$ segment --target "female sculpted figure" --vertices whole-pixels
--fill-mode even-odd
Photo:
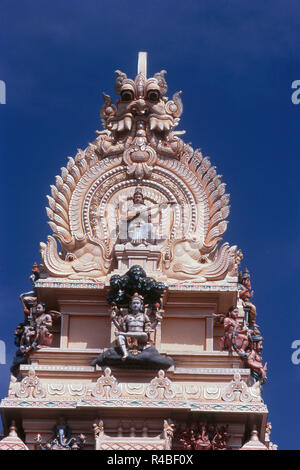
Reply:
[[[41,303],[37,303],[35,320],[36,330],[36,335],[33,344],[34,347],[38,347],[43,345],[46,346],[50,346],[52,343],[53,336],[48,329],[51,329],[53,324],[51,315],[45,312],[45,304]]]
[[[146,244],[152,239],[151,207],[146,207],[141,189],[137,187],[135,190],[133,197],[133,204],[127,208],[127,202],[124,207],[120,208],[121,221],[120,219],[119,235],[121,241],[130,241],[133,245]]]
[[[239,297],[242,299],[244,307],[248,307],[249,311],[249,315],[248,322],[250,327],[254,326],[255,325],[256,315],[256,309],[255,305],[249,300],[253,298],[254,292],[251,288],[250,275],[248,269],[246,268],[243,273],[239,273]]]
[[[249,335],[247,327],[242,328],[238,320],[237,321],[239,311],[236,306],[231,306],[224,320],[224,329],[225,333],[222,339],[222,349],[227,350],[232,352],[234,351],[243,356],[245,355],[245,350],[249,343]]]
[[[138,245],[142,244],[147,245],[156,243],[158,239],[158,227],[162,211],[165,206],[175,204],[172,202],[166,202],[157,204],[145,205],[144,198],[141,188],[136,187],[133,197],[133,201],[127,204],[127,200],[120,203],[119,238],[121,242],[130,242],[134,245]]]

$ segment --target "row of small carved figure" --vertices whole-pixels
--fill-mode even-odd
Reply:
[[[246,268],[244,271],[239,273],[239,298],[241,299],[244,312],[243,324],[238,320],[239,310],[237,306],[230,307],[226,315],[220,314],[215,315],[216,324],[224,324],[224,336],[221,337],[220,342],[221,350],[226,350],[231,352],[235,352],[243,359],[245,366],[250,368],[253,379],[265,384],[267,377],[266,378],[267,363],[263,367],[261,353],[263,348],[262,344],[263,338],[256,323],[256,308],[254,304],[250,302],[254,294],[251,288],[250,276],[249,272]]]
[[[206,423],[194,423],[190,425],[180,424],[176,426],[169,420],[164,420],[163,432],[160,437],[165,440],[167,448],[175,450],[227,450],[229,437],[228,430],[228,425],[224,426],[210,425]],[[86,442],[86,435],[80,434],[76,437],[72,436],[72,432],[63,417],[60,417],[57,423],[53,429],[53,435],[43,444],[41,435],[39,434],[35,437],[36,447],[40,450],[81,450]],[[105,438],[103,421],[99,420],[93,424],[93,429],[95,438]],[[129,430],[129,437],[136,438],[136,432],[133,422]],[[118,427],[118,437],[123,437],[124,430],[121,423]],[[148,437],[148,429],[145,423],[141,437]]]
[[[220,425],[222,426],[210,425],[206,423],[194,423],[190,425],[179,425],[175,430],[172,442],[172,449],[177,450],[227,450],[229,437],[228,430],[228,426]]]
[[[228,441],[230,437],[228,433],[228,425],[215,425],[204,423],[180,424],[176,425],[170,420],[164,420],[162,433],[160,437],[165,441],[165,449],[176,450],[228,450]],[[98,420],[93,426],[96,439],[105,439],[106,435],[104,433],[104,425],[102,420]],[[130,428],[130,436],[135,438],[135,428],[133,422]],[[123,433],[122,425],[117,429],[121,428],[121,433],[118,431],[118,437],[122,437]],[[143,427],[142,437],[148,437],[145,434],[146,426]]]

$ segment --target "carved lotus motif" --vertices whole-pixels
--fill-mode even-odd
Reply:
[[[155,151],[142,139],[137,139],[136,144],[125,151],[123,155],[123,159],[127,167],[127,171],[128,175],[134,175],[137,180],[141,180],[145,177],[150,176],[157,159],[157,155]]]

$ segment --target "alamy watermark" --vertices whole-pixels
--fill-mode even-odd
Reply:
[[[1,340],[0,341],[0,364],[6,364],[6,349],[5,342]]]
[[[291,346],[291,348],[295,350],[292,354],[291,359],[292,363],[295,365],[296,365],[300,364],[300,340],[294,340]]]
[[[293,104],[298,105],[300,102],[300,80],[294,80],[292,83],[291,88],[295,90],[292,94],[291,96],[291,100]]]
[[[0,104],[6,104],[6,83],[2,80],[0,80]]]

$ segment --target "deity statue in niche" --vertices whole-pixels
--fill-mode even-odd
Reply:
[[[119,322],[116,317],[117,313],[115,309],[113,309],[111,317],[114,324],[118,330],[116,333],[117,338],[117,342],[122,351],[122,360],[126,360],[128,356],[128,349],[131,348],[131,353],[136,354],[150,346],[149,341],[149,337],[151,330],[154,330],[162,318],[157,310],[155,317],[155,319],[151,324],[149,317],[144,311],[143,298],[137,293],[133,296],[129,305],[128,312]]]
[[[111,278],[110,283],[111,288],[108,297],[109,304],[112,305],[111,316],[112,321],[117,330],[116,333],[116,344],[102,353],[92,361],[91,365],[123,367],[124,368],[157,369],[167,369],[175,364],[173,359],[165,355],[161,355],[155,347],[151,334],[156,328],[162,318],[161,302],[160,298],[163,293],[165,286],[161,283],[149,278],[140,266],[133,266],[127,273],[121,276],[116,275]],[[144,306],[144,299],[148,305]],[[144,295],[140,294],[144,291]]]
[[[159,231],[159,226],[163,209],[168,203],[146,205],[145,202],[143,193],[141,188],[137,186],[133,195],[132,201],[125,200],[121,200],[119,206],[119,220],[118,237],[120,242],[123,243],[129,242],[133,245],[137,246],[143,244],[143,245],[156,244],[160,238]]]

